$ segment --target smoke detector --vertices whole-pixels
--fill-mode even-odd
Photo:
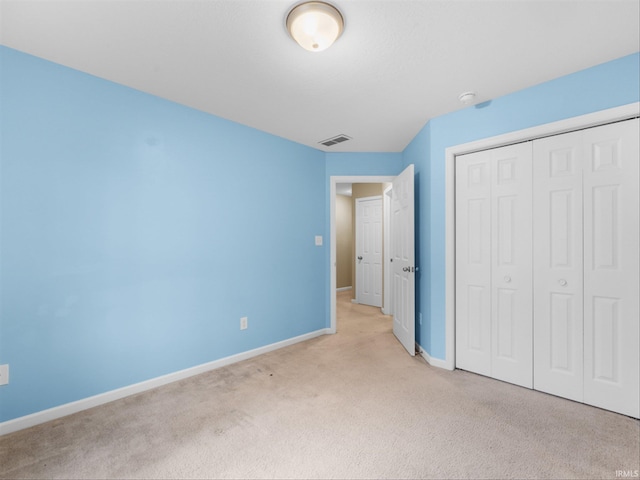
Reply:
[[[460,102],[464,104],[468,104],[472,103],[475,99],[476,97],[476,93],[471,91],[467,92],[465,92],[461,94],[460,94],[458,98]]]

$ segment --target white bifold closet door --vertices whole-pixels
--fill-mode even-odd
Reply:
[[[534,141],[534,250],[535,254],[534,355],[534,388],[547,392],[636,417],[640,416],[639,290],[640,286],[639,181],[639,120],[635,119]]]
[[[640,418],[640,217],[640,168],[640,120],[635,120],[585,130],[584,196],[584,329],[585,367],[584,402],[590,404]]]
[[[456,367],[640,418],[640,172],[639,119],[635,119],[456,157]]]
[[[532,310],[532,150],[530,142],[456,157],[456,367],[532,388]]]
[[[534,142],[534,253],[535,272],[534,285],[534,388],[577,401],[583,401],[583,202],[582,160],[584,156],[583,131],[539,139]]]

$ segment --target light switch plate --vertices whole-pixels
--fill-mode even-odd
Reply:
[[[3,364],[5,365],[0,365],[0,385],[5,385],[9,383],[9,365],[7,364]]]
[[[315,245],[318,246],[322,246],[323,244],[323,237],[320,235],[316,236],[315,237]]]

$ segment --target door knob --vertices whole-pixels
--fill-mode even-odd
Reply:
[[[565,279],[561,279],[560,278],[559,283],[561,286],[565,286],[567,285],[567,281]]]
[[[362,256],[358,256],[357,258],[358,260],[362,260],[364,258]]]
[[[511,277],[509,276],[505,276],[504,279],[505,282],[507,283],[511,282]]]

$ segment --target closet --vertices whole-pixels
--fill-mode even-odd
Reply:
[[[640,417],[639,209],[639,121],[634,119],[456,157],[456,367],[636,417]]]

